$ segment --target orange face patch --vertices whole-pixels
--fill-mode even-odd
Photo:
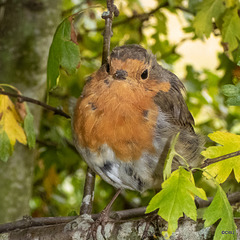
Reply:
[[[137,59],[127,59],[124,61],[123,61],[119,59],[113,59],[111,60],[110,73],[112,74],[118,70],[125,69],[123,70],[127,71],[129,77],[134,79],[137,80],[139,79],[142,72],[143,71],[145,70],[146,66],[146,65],[144,62]]]

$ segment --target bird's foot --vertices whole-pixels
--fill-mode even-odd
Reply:
[[[99,217],[97,219],[92,225],[88,233],[87,238],[87,239],[91,237],[89,236],[92,236],[93,240],[97,240],[97,231],[100,226],[101,226],[101,234],[104,239],[106,239],[105,236],[104,229],[107,223],[110,219],[109,215],[110,213],[111,207],[114,202],[120,193],[121,191],[121,189],[118,189],[118,190],[112,199],[102,212],[101,212]]]
[[[111,220],[109,216],[109,212],[108,209],[104,209],[100,214],[100,215],[92,224],[89,230],[87,237],[87,239],[90,239],[92,237],[93,240],[97,240],[97,236],[98,230],[101,226],[101,234],[104,239],[106,239],[105,237],[105,233],[104,231],[105,227],[109,220]]]

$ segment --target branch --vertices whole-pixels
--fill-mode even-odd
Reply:
[[[211,164],[227,159],[238,156],[240,155],[240,151],[235,151],[237,152],[234,152],[218,157],[210,159],[206,159],[204,162],[201,166],[201,168],[203,168]]]
[[[0,226],[0,233],[2,233],[16,230],[17,229],[25,229],[31,227],[43,226],[54,225],[63,223],[67,223],[77,218],[77,216],[59,217],[42,217],[36,218],[28,217],[24,216],[23,219],[13,222],[2,224]]]
[[[137,18],[141,19],[143,21],[148,20],[151,15],[152,15],[160,9],[166,7],[170,6],[169,5],[169,3],[167,2],[160,4],[154,9],[153,9],[150,11],[146,13],[139,14],[135,14],[132,16],[117,22],[113,23],[113,27],[123,24],[128,23],[128,22],[133,20]]]
[[[18,94],[7,92],[0,89],[0,94],[9,96],[11,97],[18,98],[18,101],[21,102],[28,102],[41,106],[46,109],[54,112],[54,114],[62,116],[68,119],[72,118],[69,115],[61,110],[62,109],[56,108],[51,106],[46,104],[46,103],[28,97]]]
[[[54,225],[71,222],[72,221],[79,217],[80,216],[69,216],[67,217],[41,217],[37,218],[27,217],[23,217],[23,219],[14,222],[2,224],[0,224],[0,233],[11,231],[13,231],[17,229],[25,229],[31,227],[43,226]],[[145,215],[146,207],[142,207],[140,208],[136,208],[127,210],[119,211],[115,211],[111,212],[110,217],[117,220],[129,219],[134,217],[141,217]],[[100,214],[94,214],[90,215],[93,220],[95,220],[99,218]]]
[[[110,55],[110,44],[112,33],[112,22],[113,14],[115,15],[113,16],[118,16],[119,12],[117,8],[114,4],[114,0],[107,0],[107,5],[108,11],[104,12],[103,11],[102,17],[105,21],[105,27],[103,35],[103,46],[102,61],[102,65],[106,63],[109,55]],[[92,210],[92,205],[94,197],[94,195],[95,173],[88,167],[86,175],[86,178],[84,188],[83,198],[82,203],[80,209],[80,215],[87,214],[91,214]]]
[[[204,208],[209,206],[213,200],[213,197],[208,197],[208,200],[206,201],[200,198],[196,198],[195,201],[198,209],[200,208]],[[240,202],[240,192],[234,192],[236,193],[229,194],[227,197],[230,204],[233,205],[239,202]]]
[[[83,198],[80,209],[80,215],[84,214],[88,214],[88,215],[92,213],[92,205],[94,198],[94,190],[95,178],[95,174],[88,166],[87,170],[85,182],[84,187]]]
[[[30,227],[45,226],[49,226],[61,224],[70,222],[79,217],[77,216],[69,216],[67,217],[43,217],[37,218],[25,217],[21,220],[9,223],[3,224],[0,225],[0,233],[17,230],[18,229],[25,229]],[[129,220],[135,218],[140,218],[148,216],[150,214],[145,214],[146,208],[147,207],[142,207],[138,208],[135,208],[126,210],[118,211],[113,211],[110,213],[110,217],[116,221]],[[204,208],[210,205],[213,199],[214,198],[210,197],[209,196],[208,201],[203,200],[199,198],[196,198],[195,203],[196,201],[197,208]],[[228,195],[228,199],[231,205],[233,205],[239,202],[240,200],[240,192],[236,192]],[[100,215],[101,214],[92,214],[91,217],[94,220],[98,219]]]
[[[139,19],[143,21],[145,21],[149,19],[149,17],[159,10],[159,9],[164,8],[169,6],[169,3],[167,2],[160,4],[155,8],[148,12],[147,13],[135,14],[130,17],[128,17],[124,19],[113,23],[112,26],[113,27],[127,23],[128,23],[133,20],[138,18]],[[188,9],[180,6],[176,6],[175,8],[187,13],[194,14]],[[95,31],[102,31],[106,28],[104,27],[101,27],[97,28],[85,30],[88,32]]]
[[[25,229],[20,229],[10,230],[0,235],[0,239],[9,239],[13,240],[26,239],[40,239],[44,240],[55,239],[61,240],[72,239],[90,240],[87,237],[88,232],[93,230],[92,225],[93,219],[87,215],[83,215],[68,223],[64,223],[52,225],[41,225],[33,227],[31,226]],[[167,230],[166,222],[161,218],[156,218],[154,221],[146,219],[142,219],[129,221],[109,221],[105,224],[105,228],[100,225],[96,228],[97,235],[97,239],[124,239],[134,239],[143,239],[143,232],[147,224],[149,226],[144,239],[162,238],[161,232]],[[172,239],[179,239],[190,240],[195,239],[208,240],[212,239],[216,228],[215,224],[207,228],[204,228],[203,220],[198,218],[197,222],[183,216],[178,223],[178,228],[171,238]],[[240,219],[235,218],[235,223],[237,227],[237,231],[233,234],[237,236],[240,232]]]
[[[119,14],[119,12],[117,8],[114,4],[114,0],[107,0],[107,5],[108,11],[104,12],[103,11],[102,17],[105,21],[105,26],[103,36],[103,48],[102,61],[102,65],[106,63],[107,61],[107,59],[110,54],[110,41],[113,33],[112,32],[112,25],[113,13],[116,18]]]

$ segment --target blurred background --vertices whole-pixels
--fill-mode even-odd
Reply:
[[[150,50],[155,54],[159,63],[164,67],[175,73],[185,85],[186,89],[185,98],[190,111],[193,115],[196,123],[195,129],[198,134],[202,135],[207,147],[214,144],[206,137],[210,133],[216,131],[228,131],[233,133],[240,134],[239,107],[227,105],[224,96],[221,92],[221,87],[226,84],[238,83],[240,76],[240,69],[234,56],[226,47],[218,28],[214,28],[209,38],[197,36],[193,24],[194,19],[198,9],[199,0],[189,1],[174,0],[166,1],[166,7],[158,7],[165,1],[145,0],[114,0],[121,14],[113,22],[113,35],[111,43],[111,49],[119,45],[137,43]],[[6,35],[0,35],[0,44],[9,34],[9,29],[21,28],[21,33],[9,43],[15,45],[25,39],[21,44],[21,52],[17,60],[12,61],[11,48],[0,61],[7,63],[0,68],[4,74],[0,82],[7,82],[19,88],[27,96],[37,97],[41,90],[41,99],[46,99],[46,71],[47,55],[54,32],[62,20],[68,16],[81,11],[75,18],[75,26],[81,54],[81,65],[75,74],[70,76],[62,70],[60,74],[60,83],[59,87],[50,92],[48,98],[48,104],[56,107],[61,106],[65,112],[71,112],[72,99],[80,96],[86,78],[101,66],[101,61],[104,21],[101,17],[102,12],[106,10],[106,1],[76,0],[62,0],[46,6],[42,6],[40,1],[18,1],[24,3],[21,7],[35,15],[17,23],[6,20],[7,16],[23,16],[24,12],[20,9],[16,14],[17,5],[12,6],[4,1],[0,2],[0,24]],[[5,163],[0,163],[0,171],[2,179],[1,189],[7,187],[5,191],[0,192],[2,198],[7,199],[0,203],[0,212],[5,209],[5,213],[0,214],[0,222],[14,221],[24,215],[29,214],[34,217],[75,215],[79,213],[84,184],[85,174],[87,166],[76,151],[72,143],[71,128],[71,121],[47,111],[33,112],[40,106],[32,106],[33,115],[36,116],[37,145],[31,163],[27,163],[22,166],[26,170],[20,170],[21,160],[16,160],[14,166],[18,168],[10,176]],[[147,205],[151,198],[155,193],[152,189],[141,194],[133,191],[125,191],[116,201],[112,209],[118,210]],[[97,176],[96,181],[93,211],[98,212],[103,209],[113,196],[115,189]],[[21,196],[26,195],[24,207],[21,203],[21,199],[13,196],[9,191],[15,189],[14,184],[5,184],[17,175],[23,171],[30,177],[26,186],[16,188],[21,189]],[[198,185],[205,188],[209,196],[213,195],[215,190],[210,184],[200,180],[201,174],[196,172],[195,178]],[[230,176],[229,180],[222,186],[228,192],[240,190],[239,184]],[[29,82],[39,73],[39,79],[33,88]],[[39,42],[45,33],[46,29],[50,29],[44,41]],[[39,25],[31,26],[31,20],[40,21]],[[43,13],[46,7],[50,13],[48,19]],[[35,56],[30,57],[34,52],[40,58],[39,62]],[[25,184],[27,177],[22,177],[20,181]],[[38,14],[42,14],[42,20],[37,18]],[[26,78],[27,83],[23,86],[22,81]],[[19,149],[18,156],[25,150]],[[37,68],[42,61],[41,69]]]

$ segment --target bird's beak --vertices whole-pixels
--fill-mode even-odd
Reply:
[[[126,79],[128,75],[128,73],[124,70],[118,70],[113,74],[113,78],[116,80],[126,80]]]

